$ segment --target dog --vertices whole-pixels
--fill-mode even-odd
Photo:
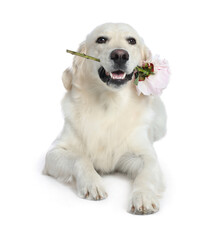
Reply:
[[[104,200],[107,196],[101,175],[117,171],[126,174],[133,179],[133,183],[128,211],[134,214],[151,214],[159,211],[159,200],[164,190],[164,183],[161,171],[153,145],[153,142],[158,140],[166,134],[166,109],[158,96],[151,96],[137,95],[135,86],[133,82],[135,67],[151,57],[151,53],[143,40],[131,26],[121,23],[106,23],[95,28],[79,46],[78,52],[99,58],[100,63],[75,56],[73,62],[72,67],[65,70],[62,77],[63,84],[67,91],[62,102],[62,107],[65,120],[63,130],[46,155],[44,173],[65,182],[76,181],[78,195],[83,198],[93,200]]]

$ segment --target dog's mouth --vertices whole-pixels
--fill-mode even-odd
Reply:
[[[108,72],[102,67],[101,66],[98,70],[98,73],[101,80],[108,85],[111,85],[115,87],[121,87],[119,86],[123,85],[132,79],[133,73],[127,74],[124,72],[120,70],[119,70],[112,72]]]

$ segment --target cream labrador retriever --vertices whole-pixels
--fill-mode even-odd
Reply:
[[[67,91],[62,102],[65,121],[63,130],[47,154],[45,164],[44,173],[66,182],[76,181],[78,195],[83,198],[95,200],[105,199],[107,195],[102,179],[100,175],[117,171],[127,174],[133,179],[133,185],[128,211],[135,214],[149,214],[157,212],[159,208],[159,199],[164,189],[161,172],[153,146],[153,142],[164,136],[166,129],[166,115],[164,107],[159,97],[138,95],[133,81],[133,72],[135,67],[145,60],[150,57],[150,52],[135,30],[127,24],[116,24],[108,23],[98,27],[88,35],[86,41],[81,44],[78,51],[101,59],[100,63],[78,57],[74,58],[72,68],[66,69],[63,75],[63,83]]]

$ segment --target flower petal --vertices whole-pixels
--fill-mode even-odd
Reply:
[[[145,81],[139,81],[137,86],[136,87],[138,96],[142,93],[144,95],[151,95],[151,92],[149,86],[148,88],[148,83],[145,78]]]

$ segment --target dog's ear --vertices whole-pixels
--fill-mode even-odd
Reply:
[[[68,68],[63,72],[62,79],[63,84],[66,89],[66,90],[70,90],[72,87],[72,83],[74,76],[76,76],[77,73],[82,64],[83,64],[84,58],[77,56],[75,56],[73,61],[72,68]],[[85,42],[82,42],[79,47],[77,51],[81,53],[87,54],[86,53],[86,46]]]
[[[72,68],[68,68],[63,72],[62,77],[62,81],[64,86],[66,90],[70,90],[72,86],[72,82],[73,78]]]
[[[142,46],[141,50],[142,60],[144,61],[148,60],[152,58],[152,54],[149,48],[144,44],[144,43],[142,39]]]

